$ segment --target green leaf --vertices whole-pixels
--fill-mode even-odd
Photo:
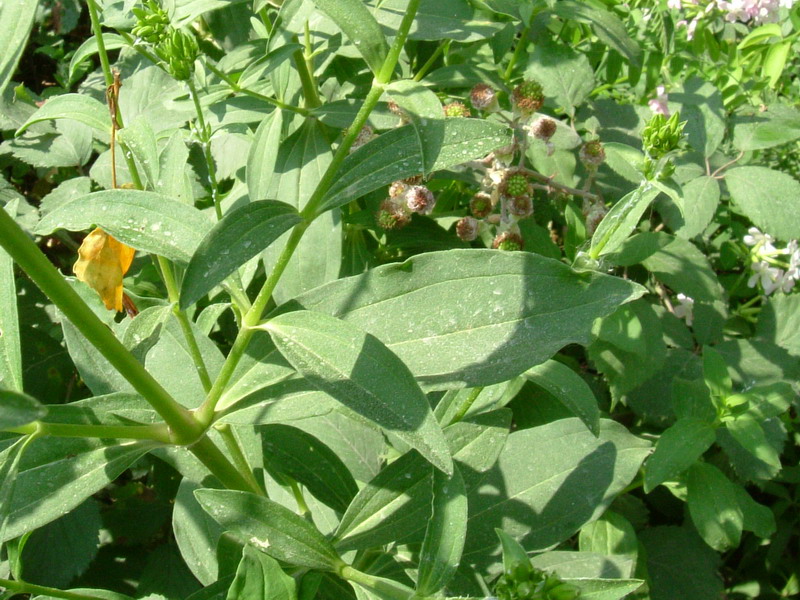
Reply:
[[[275,175],[275,168],[282,135],[283,121],[283,114],[281,110],[275,110],[262,120],[257,129],[248,155],[246,169],[246,180],[251,201],[265,199],[271,180]]]
[[[469,496],[469,529],[462,563],[486,567],[497,547],[495,528],[500,528],[517,540],[528,550],[543,549],[567,539],[587,523],[599,517],[614,499],[633,479],[649,450],[649,443],[628,433],[624,427],[612,421],[601,420],[599,439],[591,434],[580,420],[576,418],[561,420],[542,426],[515,432],[510,435],[497,463],[477,490]]]
[[[344,34],[353,42],[375,76],[379,73],[389,51],[389,47],[378,23],[361,0],[313,0],[314,4],[331,18],[341,29]]]
[[[194,199],[188,166],[189,152],[181,132],[177,130],[169,139],[159,157],[160,174],[157,187],[158,192],[189,205],[194,206]]]
[[[23,393],[4,389],[0,389],[0,430],[17,427],[42,419],[47,414],[47,408],[41,404],[35,399]]]
[[[338,456],[327,446],[312,435],[294,427],[280,424],[273,424],[260,427],[265,462],[268,468],[289,476],[305,486],[315,497],[338,512],[344,513],[351,502],[358,492],[358,487],[352,475]]]
[[[478,16],[467,0],[421,0],[416,16],[409,32],[409,40],[453,40],[461,42],[470,42],[493,37],[504,25],[488,19],[484,15]],[[408,8],[409,0],[367,0],[368,5],[375,6],[374,11],[376,18],[388,35],[395,35]]]
[[[72,509],[113,480],[134,462],[155,446],[150,443],[131,442],[119,444],[114,442],[76,438],[49,438],[34,441],[21,459],[8,514],[9,520],[2,541],[14,538],[54,520]],[[0,464],[7,459],[9,450],[5,450],[0,456]]]
[[[663,432],[656,445],[655,450],[645,464],[644,489],[647,494],[663,482],[673,479],[695,463],[713,443],[715,439],[715,429],[713,425],[700,419],[690,418],[684,418],[677,421],[673,425]]]
[[[507,380],[546,360],[568,343],[588,343],[592,321],[616,309],[620,304],[638,297],[643,289],[629,282],[592,272],[577,273],[562,263],[530,253],[503,253],[490,250],[469,249],[429,253],[413,257],[401,264],[384,265],[357,276],[336,281],[301,296],[279,312],[298,306],[339,317],[374,335],[395,352],[424,386],[437,389],[483,386]],[[453,298],[470,300],[454,302]]]
[[[64,94],[52,97],[27,120],[16,132],[17,136],[21,135],[26,129],[35,123],[49,120],[62,119],[70,119],[78,121],[89,126],[105,135],[109,135],[111,127],[111,121],[108,108],[96,99],[84,94]]]
[[[713,84],[704,81],[698,77],[692,77],[683,84],[682,91],[669,94],[670,103],[674,102],[680,104],[680,110],[681,120],[687,121],[684,131],[688,139],[688,144],[708,158],[716,151],[724,137],[726,128],[726,113],[721,94]]]
[[[742,529],[753,532],[758,536],[762,538],[768,538],[774,534],[776,530],[776,524],[775,517],[771,509],[753,500],[749,493],[740,485],[734,485],[734,489],[739,507],[741,511],[743,519]]]
[[[781,240],[785,241],[800,238],[800,214],[796,209],[797,200],[800,196],[800,184],[788,174],[764,167],[753,166],[731,168],[725,174],[725,181],[733,201],[738,209],[759,228]]]
[[[615,203],[600,223],[592,236],[589,254],[594,258],[616,251],[635,229],[643,214],[658,195],[660,191],[649,184],[644,183]]]
[[[252,545],[248,544],[244,547],[243,555],[234,579],[229,589],[226,600],[296,600],[296,585],[295,580],[284,572],[276,561],[265,553],[255,549]]]
[[[267,330],[284,357],[314,386],[330,395],[352,410],[379,425],[416,449],[435,466],[449,474],[453,472],[452,462],[443,434],[431,412],[427,399],[420,389],[412,374],[397,356],[372,335],[364,333],[354,326],[324,314],[307,311],[295,311],[275,317],[262,326]]]
[[[501,543],[503,564],[503,568],[506,573],[513,572],[514,567],[520,563],[525,564],[531,562],[524,548],[520,545],[518,541],[513,538],[500,529],[496,529],[495,531]]]
[[[800,111],[790,105],[778,104],[772,104],[763,112],[754,108],[751,114],[734,115],[731,119],[733,130],[733,144],[739,151],[748,151],[769,148],[785,144],[800,138]]]
[[[442,105],[436,94],[421,84],[412,80],[398,80],[386,88],[387,92],[402,110],[408,115],[419,139],[419,153],[422,158],[423,175],[427,175],[430,171],[438,158],[436,150],[442,146],[445,133],[445,117]]]
[[[681,204],[682,224],[674,233],[685,239],[690,239],[703,233],[713,219],[720,199],[720,190],[718,180],[709,176],[700,176],[683,185],[683,195]]]
[[[98,47],[97,38],[94,36],[85,40],[75,52],[70,60],[68,72],[68,80],[73,83],[76,79],[77,69],[90,57],[98,53]],[[127,44],[124,39],[120,35],[112,33],[104,33],[102,37],[106,51],[116,50],[125,47]]]
[[[150,124],[145,117],[141,116],[118,131],[117,139],[129,149],[140,173],[144,174],[144,186],[151,191],[160,191],[160,167],[158,149],[155,134]]]
[[[789,295],[777,294],[770,297],[760,312],[756,326],[756,333],[759,337],[785,349],[794,356],[800,356],[800,295],[795,294]]]
[[[244,540],[277,559],[293,565],[323,570],[336,570],[342,562],[332,545],[311,523],[274,501],[246,492],[227,490],[200,489],[194,493],[201,505],[214,519],[224,527],[240,535]]]
[[[328,191],[320,211],[337,207],[397,180],[421,174],[425,169],[419,146],[419,137],[414,127],[409,125],[386,132],[349,155],[344,161],[338,172],[338,178]],[[444,169],[485,156],[493,150],[509,143],[510,139],[508,127],[483,119],[445,119],[441,146],[429,149],[433,162],[430,166],[431,171]],[[428,127],[439,128],[439,123],[431,123]],[[418,129],[425,129],[421,122]]]
[[[0,248],[0,384],[6,388],[22,392],[23,388],[23,371],[16,286],[14,274],[14,262],[4,249]]]
[[[712,398],[723,399],[732,393],[732,383],[727,364],[722,355],[712,347],[706,346],[703,350],[703,374],[705,383],[711,394]]]
[[[575,20],[579,22],[590,24],[598,38],[610,47],[617,51],[628,59],[632,66],[636,67],[641,64],[641,51],[637,43],[628,36],[625,26],[619,18],[609,11],[600,8],[592,4],[588,4],[574,0],[559,0],[552,8],[553,12],[562,18]]]
[[[723,583],[717,572],[720,561],[719,555],[705,544],[699,536],[690,528],[668,527],[663,526],[647,528],[639,534],[645,551],[647,571],[649,576],[650,600],[674,600],[678,598],[697,600],[718,600],[723,592]]]
[[[775,43],[770,45],[766,53],[762,67],[762,75],[768,77],[770,87],[775,88],[786,66],[787,60],[791,50],[792,44],[792,40],[784,40],[779,43]]]
[[[743,517],[735,490],[735,485],[716,467],[707,463],[697,462],[689,468],[687,475],[687,503],[692,522],[707,544],[716,550],[721,552],[738,547],[743,526]]]
[[[192,305],[218,285],[239,267],[260,253],[280,236],[302,220],[294,207],[279,201],[265,200],[248,204],[225,215],[205,236],[189,262],[181,287],[181,307],[186,308]]]
[[[600,413],[596,399],[591,389],[584,379],[574,371],[565,365],[555,360],[548,361],[532,368],[525,372],[524,376],[529,380],[549,392],[582,421],[593,434],[598,435],[599,431]]]
[[[445,586],[455,573],[460,561],[467,529],[467,498],[463,480],[457,466],[450,478],[438,470],[434,473],[432,517],[428,524],[420,555],[416,590],[418,595],[425,596],[433,595]]]
[[[631,558],[620,555],[604,555],[592,552],[563,551],[555,550],[542,553],[531,558],[531,565],[542,570],[557,572],[561,578],[580,579],[593,578],[602,579],[613,579],[623,577],[629,577],[635,567]]]
[[[577,586],[580,590],[580,596],[581,600],[618,600],[627,597],[633,592],[640,588],[645,582],[637,579],[564,579],[564,582]]]
[[[216,550],[219,539],[225,530],[205,512],[195,497],[194,492],[202,487],[188,478],[183,478],[175,496],[172,518],[172,529],[181,555],[185,563],[194,576],[205,585],[211,585],[219,577]]]
[[[754,417],[744,413],[733,420],[725,422],[725,428],[739,444],[753,456],[776,470],[781,470],[780,454],[770,443],[766,436],[762,426]]]
[[[19,60],[27,46],[27,40],[34,22],[38,0],[23,0],[16,2],[4,2],[0,7],[0,23],[4,24],[0,30],[0,48],[4,49],[0,62],[0,98],[4,95],[5,90],[15,71]]]
[[[638,542],[635,531],[632,525],[626,518],[619,514],[610,510],[605,512],[601,518],[594,522],[588,524],[581,529],[579,539],[579,547],[581,551],[595,552],[602,555],[623,555],[636,557],[638,553]]]
[[[74,231],[83,231],[95,225],[100,227],[122,242],[139,250],[159,255],[183,263],[187,263],[212,225],[210,221],[196,209],[159,193],[134,190],[108,190],[93,193],[67,202],[45,216],[37,226],[36,233],[44,235],[59,229]]]
[[[587,57],[574,51],[563,45],[549,44],[537,44],[525,73],[526,77],[535,79],[542,84],[545,97],[554,99],[558,106],[566,111],[569,115],[574,115],[576,109],[586,98],[595,86],[594,77],[594,72]]]

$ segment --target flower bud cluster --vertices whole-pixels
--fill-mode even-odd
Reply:
[[[554,574],[549,574],[532,566],[529,562],[519,562],[501,575],[495,586],[495,594],[499,600],[574,600],[580,597],[580,590],[574,585],[564,582]]]
[[[791,291],[800,277],[800,248],[797,240],[792,240],[783,248],[777,248],[773,237],[766,233],[762,233],[757,227],[751,227],[743,239],[744,243],[751,248],[750,253],[750,269],[752,273],[748,281],[748,287],[755,287],[759,283],[766,297],[776,291],[787,293]]]
[[[156,44],[165,36],[170,25],[169,17],[166,11],[161,8],[154,0],[148,0],[144,3],[144,7],[135,7],[131,10],[137,18],[137,22],[131,32],[134,36],[151,44]]]
[[[379,227],[389,230],[402,228],[409,224],[413,213],[427,215],[431,213],[435,205],[435,196],[426,186],[422,185],[420,176],[393,182],[389,189],[389,197],[382,202],[376,215],[376,221]]]
[[[683,129],[687,122],[686,121],[680,122],[680,113],[676,112],[667,119],[664,115],[660,113],[654,114],[643,130],[642,135],[643,148],[652,159],[657,160],[661,158],[670,152],[677,149],[683,136]]]
[[[132,30],[132,34],[144,41],[153,45],[155,53],[164,63],[167,71],[177,80],[185,81],[191,78],[194,72],[194,64],[199,54],[199,48],[195,37],[191,34],[180,29],[173,28],[169,23],[169,18],[166,12],[159,6],[155,0],[148,0],[143,7],[132,9],[137,18],[137,22]]]

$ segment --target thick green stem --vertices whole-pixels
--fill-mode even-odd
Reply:
[[[527,45],[527,40],[530,29],[530,27],[526,25],[521,32],[519,41],[518,42],[507,67],[504,74],[504,80],[508,83],[511,77],[514,68],[522,52]]]
[[[420,0],[410,0],[396,37],[392,45],[376,78],[377,82],[381,84],[387,84],[391,79],[395,68],[413,22],[420,4]]]
[[[61,598],[68,600],[104,600],[100,597],[87,594],[65,591],[54,588],[32,584],[20,581],[16,581],[5,579],[0,579],[0,588],[4,588],[20,594],[27,594],[46,597]]]
[[[305,102],[306,109],[312,109],[321,105],[321,101],[318,92],[315,80],[309,66],[306,55],[303,50],[297,50],[292,54],[292,58],[300,78]]]
[[[431,56],[418,71],[413,80],[417,82],[421,81],[442,53],[449,48],[451,41],[449,39],[444,41],[439,45]]]
[[[448,423],[442,426],[447,426],[461,421],[471,407],[484,389],[483,387],[477,387],[472,389],[468,397],[464,401],[456,413]]]
[[[190,354],[194,363],[202,384],[206,393],[211,390],[212,384],[211,380],[189,320],[185,312],[179,308],[179,292],[172,268],[171,264],[163,256],[158,256],[157,259],[168,294],[169,299],[172,305],[172,311],[179,323],[185,339],[187,343]]]
[[[230,489],[250,492],[261,496],[265,495],[262,489],[256,484],[239,471],[207,436],[203,436],[199,441],[188,448],[220,481],[226,488]]]
[[[103,72],[106,86],[111,86],[114,81],[102,33],[97,6],[95,0],[87,0],[87,1],[93,32],[97,42],[98,53],[101,64],[101,68]]]
[[[189,411],[176,402],[164,388],[153,378],[113,333],[82,300],[33,242],[5,211],[0,211],[0,244],[45,294],[114,367],[153,407],[171,428],[176,443],[189,443],[202,434],[202,430]]]
[[[408,600],[414,596],[414,591],[407,587],[397,582],[387,579],[377,577],[357,570],[352,567],[345,565],[339,570],[339,574],[343,579],[354,582],[371,591],[384,600]]]
[[[6,429],[3,431],[22,434],[32,434],[37,433],[43,436],[66,437],[103,438],[114,439],[143,439],[157,441],[163,443],[170,443],[170,435],[167,426],[163,424],[107,426],[103,425],[58,423],[37,422],[18,427]]]

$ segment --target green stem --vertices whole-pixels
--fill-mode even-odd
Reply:
[[[222,213],[220,200],[218,192],[218,184],[216,174],[216,170],[211,152],[211,139],[210,131],[206,124],[196,87],[192,79],[187,81],[196,112],[200,131],[199,134],[202,144],[203,151],[209,174],[209,181],[211,189],[211,194],[215,209],[217,220],[222,220]]]
[[[301,81],[301,82],[306,109],[312,109],[321,105],[321,101],[319,97],[315,80],[312,73],[309,68],[306,55],[303,50],[299,49],[292,54],[292,59],[294,63]]]
[[[296,480],[290,480],[290,487],[298,507],[298,511],[300,515],[309,519],[310,521],[311,514],[310,510],[305,500],[299,485]]]
[[[202,384],[206,393],[211,389],[212,383],[195,336],[188,318],[185,312],[179,308],[179,303],[180,297],[178,289],[170,262],[161,256],[157,256],[157,259],[172,307],[172,311],[179,323],[185,339],[187,343],[190,354],[194,363]]]
[[[171,396],[149,373],[117,338],[111,330],[82,300],[33,242],[5,211],[0,211],[0,244],[45,294],[112,365],[153,407],[172,429],[175,443],[187,443],[195,440],[203,431],[190,412],[175,401]]]
[[[473,388],[470,394],[464,401],[450,421],[445,426],[453,424],[461,421],[478,397],[484,388],[481,386]]]
[[[413,80],[417,82],[421,81],[439,57],[441,55],[450,47],[451,40],[447,39],[439,45],[431,56],[423,65],[419,70],[413,79]]]
[[[37,422],[18,427],[6,429],[4,431],[21,434],[32,434],[36,433],[56,437],[75,437],[121,439],[143,439],[157,441],[163,443],[170,443],[169,429],[164,424],[120,426],[111,426],[99,425]]]
[[[376,77],[377,82],[384,85],[388,83],[391,79],[398,61],[399,57],[404,45],[420,4],[420,0],[410,0],[396,37],[392,46],[389,51],[379,72]]]
[[[408,600],[414,595],[414,591],[407,587],[397,582],[387,579],[377,577],[357,570],[347,565],[345,565],[339,569],[339,574],[343,579],[357,583],[367,589],[376,593],[376,595],[385,600]]]
[[[216,428],[223,440],[233,460],[234,464],[242,475],[249,480],[250,485],[255,488],[261,489],[261,487],[253,474],[252,469],[246,457],[232,428],[227,424],[219,424]]]
[[[203,436],[199,441],[188,448],[220,481],[227,489],[247,491],[263,497],[264,493],[254,480],[249,479],[239,471],[207,436]]]
[[[527,38],[531,27],[527,26],[521,31],[520,38],[504,73],[504,80],[507,84],[511,77],[515,65],[527,45]]]
[[[282,109],[297,113],[303,116],[308,116],[312,113],[308,109],[287,104],[281,101],[239,86],[239,85],[226,74],[207,61],[203,61],[204,65],[228,85],[234,93],[241,93],[258,99]]]
[[[114,80],[102,34],[102,30],[99,18],[97,6],[95,0],[87,0],[87,1],[93,32],[97,42],[99,56],[106,86],[111,86]]]
[[[16,581],[0,578],[0,588],[4,588],[22,594],[28,594],[45,597],[62,598],[68,600],[104,600],[101,597],[61,590],[54,588],[32,584],[20,581]]]

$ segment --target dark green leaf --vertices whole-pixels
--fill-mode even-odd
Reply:
[[[296,600],[296,585],[295,580],[284,572],[276,561],[265,553],[255,549],[252,545],[248,544],[244,548],[242,559],[237,570],[235,578],[230,587],[226,600]]]
[[[283,114],[281,110],[275,110],[262,120],[257,129],[248,155],[246,169],[246,178],[250,201],[265,199],[270,182],[275,175],[275,167],[278,156],[283,126]]]
[[[644,491],[648,493],[662,483],[676,477],[696,462],[713,443],[715,439],[715,430],[714,425],[702,420],[691,418],[685,418],[679,420],[662,434],[657,443],[655,450],[646,463],[644,482]]]
[[[435,163],[437,156],[436,149],[441,147],[444,136],[445,122],[445,117],[441,102],[433,91],[419,83],[412,80],[399,80],[387,87],[387,91],[400,108],[407,114],[419,138],[419,153],[422,158],[423,175],[427,175]]]
[[[23,393],[0,388],[0,430],[17,427],[42,419],[47,414],[47,409],[35,399]]]
[[[26,47],[26,43],[36,15],[38,0],[24,0],[17,2],[4,2],[0,9],[0,22],[4,23],[0,31],[0,48],[4,49],[0,59],[0,96],[3,96],[7,86],[16,69],[18,62]]]
[[[753,500],[749,493],[740,485],[734,485],[734,489],[739,507],[741,511],[743,519],[742,529],[751,531],[762,538],[768,538],[776,532],[776,524],[775,517],[771,509]]]
[[[738,547],[743,525],[743,517],[735,490],[735,484],[717,468],[708,463],[698,462],[689,468],[687,475],[687,504],[692,521],[703,539],[709,546],[721,552]]]
[[[581,529],[579,540],[579,546],[581,551],[595,552],[602,555],[624,555],[636,557],[638,553],[638,543],[635,531],[629,520],[617,513],[610,510],[605,512],[601,518],[594,522],[588,524]]]
[[[525,372],[525,377],[550,393],[569,409],[575,416],[579,417],[591,432],[597,435],[599,431],[600,412],[597,405],[597,401],[591,389],[584,379],[574,371],[565,365],[554,360],[550,360]]]
[[[354,44],[363,57],[374,74],[378,74],[389,51],[388,45],[379,25],[373,16],[361,0],[313,0],[314,4],[334,21]]]
[[[617,250],[634,230],[643,214],[660,192],[650,184],[644,183],[615,203],[608,213],[599,224],[591,239],[590,255],[596,258]]]
[[[225,215],[205,236],[192,257],[186,270],[181,289],[181,306],[185,308],[192,305],[219,284],[240,266],[261,252],[282,234],[301,221],[300,217],[295,208],[285,203],[271,200],[264,200],[248,204]]]
[[[201,505],[213,518],[225,528],[235,532],[248,542],[277,559],[294,565],[323,570],[334,570],[343,563],[330,542],[309,522],[283,506],[269,499],[245,492],[225,490],[200,489],[194,493]]]
[[[52,97],[21,126],[16,133],[17,136],[21,135],[26,129],[35,123],[49,120],[62,119],[71,119],[81,122],[106,135],[110,134],[111,122],[108,108],[96,99],[84,94],[64,94]]]
[[[777,471],[781,468],[780,454],[768,440],[761,424],[751,415],[743,414],[725,423],[725,427],[735,440],[755,458],[765,463]]]
[[[409,38],[413,40],[455,40],[461,42],[467,42],[490,38],[500,30],[503,25],[486,18],[476,17],[475,12],[467,0],[421,0],[416,16],[409,33]],[[406,12],[410,0],[367,0],[370,5],[375,6],[375,14],[378,21],[384,28],[388,35],[395,35]]]
[[[216,551],[219,539],[225,530],[205,512],[195,497],[194,492],[203,486],[185,477],[181,482],[175,497],[172,518],[172,529],[183,560],[194,576],[204,585],[212,585],[219,577]]]

